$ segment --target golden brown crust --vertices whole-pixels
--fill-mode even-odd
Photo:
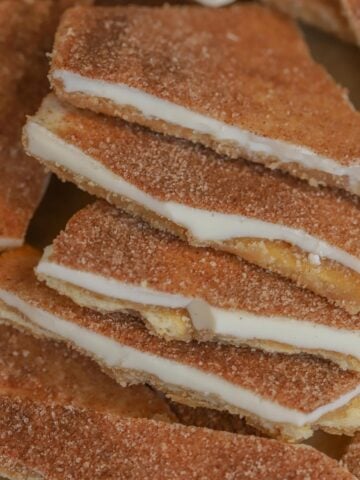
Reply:
[[[49,407],[28,401],[16,401],[3,398],[1,404],[0,428],[3,433],[0,440],[0,454],[4,456],[11,455],[29,468],[38,470],[47,478],[57,480],[68,478],[83,480],[98,478],[116,479],[121,478],[150,480],[181,479],[186,478],[190,480],[205,478],[216,480],[227,478],[244,478],[260,480],[279,480],[284,478],[318,480],[352,480],[352,476],[336,462],[310,447],[288,445],[259,437],[236,435],[228,433],[178,425],[171,425],[144,419],[125,419],[74,408],[70,409],[58,406]]]
[[[299,230],[355,256],[360,256],[360,251],[357,232],[360,225],[360,210],[358,198],[327,189],[316,189],[303,182],[277,172],[269,172],[262,167],[239,160],[227,160],[198,145],[156,134],[142,128],[129,125],[118,119],[113,119],[60,105],[54,97],[48,97],[33,120],[70,145],[77,147],[111,172],[150,196],[162,202],[170,201],[198,209],[228,214],[234,214]],[[85,190],[104,198],[117,206],[139,216],[157,227],[175,234],[195,245],[206,245],[236,254],[255,264],[290,278],[301,285],[335,302],[353,314],[360,310],[360,274],[324,257],[319,265],[312,264],[307,253],[292,245],[279,241],[251,238],[237,238],[225,241],[201,242],[195,238],[183,227],[154,213],[145,206],[136,204],[130,200],[107,190],[93,181],[50,161],[45,156],[37,159],[63,179],[72,181]],[[25,132],[25,147],[30,152],[28,139]]]
[[[299,286],[310,290],[345,310],[352,315],[360,313],[360,274],[353,270],[327,258],[320,258],[320,264],[311,261],[311,257],[304,251],[285,242],[253,239],[249,238],[240,238],[223,242],[218,242],[214,245],[207,245],[239,256],[249,262],[276,273],[295,282]]]
[[[121,313],[104,315],[82,308],[36,281],[32,269],[37,260],[36,256],[27,254],[23,249],[1,255],[0,288],[12,292],[26,302],[68,321],[73,322],[80,326],[113,339],[123,345],[216,375],[234,384],[250,390],[266,399],[303,412],[309,412],[320,406],[328,403],[356,387],[360,380],[359,374],[342,370],[332,363],[304,355],[294,356],[264,353],[256,350],[212,343],[180,342],[167,342],[150,334],[139,320]],[[230,363],[232,368],[227,368]]]
[[[85,271],[133,285],[144,285],[157,291],[181,295],[191,298],[201,298],[210,304],[221,308],[245,310],[257,314],[295,318],[333,327],[351,330],[359,330],[360,315],[351,315],[310,292],[299,288],[290,282],[275,275],[268,273],[229,254],[208,248],[196,248],[168,234],[153,229],[141,221],[130,217],[104,202],[98,201],[75,214],[65,228],[53,242],[53,249],[48,261],[76,270]]]
[[[220,10],[184,7],[152,8],[120,7],[112,9],[74,9],[65,16],[58,32],[51,72],[63,69],[100,80],[122,83],[232,125],[236,125],[260,135],[308,147],[322,156],[334,159],[342,166],[356,165],[360,156],[358,141],[360,126],[359,114],[354,111],[344,93],[321,67],[315,64],[297,30],[285,17],[258,6],[246,5]],[[345,178],[325,177],[321,172],[301,170],[294,164],[280,165],[276,159],[257,155],[252,159],[249,152],[198,134],[152,119],[148,119],[124,105],[116,105],[88,95],[66,94],[61,83],[53,78],[53,83],[58,95],[78,105],[145,124],[164,133],[174,134],[207,144],[234,157],[245,156],[252,160],[291,170],[292,174],[328,181],[347,188]],[[154,35],[153,28],[161,28],[162,36]],[[176,62],[170,53],[176,50]],[[259,23],[264,34],[259,37]]]
[[[326,350],[302,348],[287,344],[268,340],[240,338],[228,335],[220,335],[208,330],[195,330],[191,318],[186,310],[161,307],[154,307],[116,299],[97,294],[63,281],[41,274],[37,274],[38,279],[45,282],[47,286],[72,299],[76,304],[104,313],[119,311],[126,313],[140,315],[150,332],[170,341],[177,340],[188,342],[192,340],[202,341],[215,341],[240,346],[244,345],[274,353],[296,354],[305,353],[336,362],[341,368],[360,372],[360,360],[356,357]]]

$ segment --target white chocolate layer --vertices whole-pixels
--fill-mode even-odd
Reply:
[[[113,298],[147,305],[187,309],[195,329],[209,331],[218,336],[229,336],[245,340],[269,340],[306,349],[331,351],[353,356],[360,359],[360,331],[350,331],[342,329],[338,329],[293,318],[274,316],[263,316],[240,310],[228,310],[212,306],[201,299],[189,298],[179,295],[156,291],[145,287],[127,284],[85,271],[76,270],[48,261],[43,258],[36,268],[37,273],[51,277],[85,289],[91,292]]]
[[[209,241],[221,241],[243,237],[284,241],[299,248],[304,251],[319,257],[318,263],[323,256],[355,271],[360,274],[360,259],[301,230],[289,227],[239,215],[209,211],[191,207],[172,201],[161,201],[139,189],[119,176],[113,173],[92,157],[85,154],[78,148],[67,143],[34,120],[29,120],[25,128],[25,133],[27,137],[27,153],[51,163],[61,166],[112,193],[123,196],[188,230],[192,237],[200,242]],[[61,107],[51,99],[43,105],[61,114]]]
[[[10,306],[16,309],[36,325],[74,343],[78,347],[95,356],[110,368],[121,368],[135,370],[153,375],[163,382],[201,393],[216,395],[227,403],[256,415],[261,418],[274,422],[287,423],[298,426],[302,426],[314,422],[327,413],[340,408],[360,394],[360,385],[333,401],[316,409],[309,413],[304,413],[300,411],[286,407],[266,399],[251,391],[231,383],[214,374],[207,373],[199,369],[129,347],[114,340],[56,316],[42,309],[31,306],[13,293],[0,289],[0,299]]]
[[[209,7],[219,7],[227,5],[232,3],[236,0],[195,0],[198,1],[196,2]]]
[[[345,176],[349,178],[350,184],[357,185],[360,180],[360,166],[343,166],[332,159],[324,157],[306,147],[279,140],[265,137],[219,121],[190,110],[180,105],[164,100],[140,90],[123,84],[107,82],[93,79],[65,70],[55,70],[52,74],[53,78],[62,81],[65,92],[70,93],[80,93],[110,100],[116,104],[130,106],[141,112],[146,118],[154,118],[208,135],[220,141],[229,141],[254,154],[261,154],[276,158],[280,163],[296,163],[306,169],[322,171],[335,176]]]
[[[3,250],[20,247],[23,243],[23,239],[6,237],[0,237],[0,251]]]

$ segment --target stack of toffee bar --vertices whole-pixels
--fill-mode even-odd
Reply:
[[[178,403],[193,407],[204,407],[237,415],[265,435],[289,442],[307,439],[317,428],[330,433],[352,435],[360,430],[360,214],[359,202],[360,184],[360,116],[352,107],[346,95],[322,67],[315,63],[295,25],[286,17],[254,3],[217,10],[200,7],[77,7],[67,11],[58,29],[49,76],[53,91],[25,126],[23,140],[26,151],[62,179],[69,180],[100,199],[76,213],[42,256],[28,248],[3,254],[0,260],[0,317],[31,332],[63,340],[91,358],[120,385],[148,384]]]
[[[54,172],[113,204],[98,201],[76,214],[45,253],[36,269],[38,278],[79,304],[101,312],[126,312],[121,321],[103,324],[82,320],[69,331],[56,331],[95,358],[122,383],[149,383],[181,403],[218,409],[244,416],[250,424],[273,436],[291,440],[307,438],[315,428],[351,434],[358,429],[356,415],[360,389],[359,362],[360,251],[357,243],[360,215],[357,197],[360,179],[359,154],[360,117],[331,77],[313,61],[293,22],[258,5],[242,5],[219,11],[188,7],[141,8],[135,7],[100,8],[88,7],[69,10],[60,25],[53,54],[50,78],[55,94],[45,99],[37,115],[29,120],[24,133],[25,149]]]

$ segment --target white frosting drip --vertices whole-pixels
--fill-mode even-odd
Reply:
[[[324,415],[345,405],[351,400],[360,394],[360,384],[354,389],[340,396],[335,400],[308,413],[289,408],[266,399],[251,391],[231,383],[214,374],[207,373],[196,368],[132,348],[114,340],[56,316],[42,309],[31,306],[13,293],[0,289],[0,299],[10,306],[15,308],[36,325],[74,343],[78,347],[95,356],[107,366],[134,370],[147,373],[153,375],[163,382],[202,393],[216,395],[224,401],[234,406],[256,415],[268,421],[286,423],[301,426],[315,422]]]
[[[55,70],[52,74],[53,78],[61,80],[65,91],[69,93],[76,92],[107,99],[119,105],[125,105],[133,107],[140,111],[146,118],[158,118],[164,121],[211,136],[220,141],[229,141],[254,154],[263,154],[276,158],[283,163],[297,163],[304,168],[312,170],[314,169],[328,173],[335,176],[347,176],[355,186],[360,182],[360,166],[344,166],[333,160],[320,155],[308,148],[283,141],[261,136],[192,111],[180,105],[164,100],[140,90],[123,84],[107,82],[93,79],[65,70]]]
[[[244,237],[274,240],[281,240],[296,246],[302,250],[317,256],[331,259],[355,271],[360,273],[360,259],[301,230],[246,217],[241,215],[219,213],[195,208],[171,201],[161,201],[144,192],[103,166],[100,162],[85,154],[78,148],[65,142],[41,125],[30,119],[25,128],[28,141],[28,153],[45,160],[61,166],[74,173],[79,175],[110,192],[126,197],[152,211],[187,229],[192,236],[199,241],[218,241]],[[55,103],[55,109],[60,108]],[[52,100],[48,104],[52,107]]]
[[[334,328],[324,325],[298,319],[278,316],[264,316],[241,310],[231,310],[218,308],[210,305],[201,299],[187,298],[181,295],[159,292],[149,288],[126,284],[113,279],[100,276],[92,273],[73,269],[42,259],[36,269],[37,273],[49,276],[85,289],[91,292],[126,301],[135,302],[139,304],[153,305],[171,308],[186,308],[196,329],[210,331],[219,336],[232,336],[236,338],[247,340],[256,339],[274,341],[304,349],[322,350],[336,352],[360,358],[360,331],[354,331]]]
[[[4,237],[0,237],[0,251],[2,250],[14,248],[19,247],[23,244],[23,240],[19,238]]]

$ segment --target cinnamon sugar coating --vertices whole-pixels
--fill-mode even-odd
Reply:
[[[8,396],[26,398],[48,404],[72,405],[106,413],[136,417],[158,418],[167,421],[174,421],[174,416],[165,401],[155,392],[144,386],[122,387],[103,373],[95,362],[71,349],[67,348],[65,344],[42,338],[37,338],[9,327],[1,323],[0,328],[0,396]]]
[[[249,433],[255,431],[245,425],[244,421],[237,416],[213,410],[187,407],[173,402],[169,403],[163,396],[146,386],[140,385],[123,387],[102,372],[97,364],[89,358],[68,347],[65,343],[33,336],[1,323],[5,320],[6,314],[0,303],[0,396],[7,396],[26,398],[48,404],[72,405],[101,412],[124,416],[148,418],[170,422],[177,421],[183,424],[241,433]],[[38,253],[31,249],[24,248],[22,258],[37,261]],[[0,462],[0,476],[3,464]]]
[[[345,454],[342,459],[342,462],[347,469],[357,478],[360,478],[360,434],[357,434],[351,441]]]
[[[0,3],[0,112],[0,220],[0,237],[4,237],[20,239],[24,237],[27,225],[40,199],[45,186],[45,174],[43,168],[33,159],[26,156],[21,144],[21,130],[25,121],[26,115],[35,111],[47,89],[45,48],[49,47],[48,40],[48,30],[51,19],[51,1],[47,0],[42,1],[28,2],[21,0],[6,0]]]
[[[21,144],[21,133],[27,115],[35,112],[48,89],[47,73],[48,69],[48,60],[45,54],[52,48],[53,38],[60,15],[66,7],[79,3],[90,4],[92,0],[1,0],[0,5],[0,161],[0,237],[10,238],[22,240],[26,232],[27,226],[41,198],[47,183],[47,177],[43,168],[36,160],[26,155]]]
[[[75,214],[65,228],[53,242],[53,251],[48,260],[70,268],[89,272],[129,284],[144,285],[157,291],[182,295],[193,298],[201,298],[210,304],[221,308],[245,310],[258,315],[288,317],[349,330],[360,330],[360,316],[349,314],[309,291],[299,288],[295,284],[247,263],[233,255],[207,248],[194,247],[170,235],[153,229],[143,222],[128,216],[105,202],[98,201]]]
[[[352,390],[360,383],[360,374],[342,370],[333,363],[305,355],[290,355],[266,353],[249,348],[242,348],[214,343],[180,342],[168,342],[150,334],[142,322],[134,317],[119,313],[103,315],[76,305],[67,298],[58,294],[36,280],[32,271],[37,259],[23,249],[4,254],[0,258],[0,288],[12,292],[31,305],[49,312],[58,317],[115,340],[120,344],[216,375],[234,384],[250,390],[264,398],[284,406],[304,412],[309,412],[336,399],[343,394]]]
[[[243,216],[300,230],[360,258],[360,246],[358,240],[360,233],[360,206],[358,198],[335,190],[311,187],[308,183],[245,161],[225,159],[210,150],[183,140],[157,134],[138,126],[128,124],[119,119],[111,118],[72,108],[58,103],[55,97],[49,96],[32,120],[38,123],[67,143],[78,148],[87,155],[93,158],[110,171],[158,200],[165,202],[170,201],[198,209]],[[52,163],[43,158],[46,165],[51,169]]]
[[[355,270],[322,256],[320,265],[315,265],[308,253],[289,243],[273,240],[254,238],[233,238],[229,240],[215,241],[205,241],[193,236],[192,232],[158,214],[150,209],[155,207],[142,198],[142,203],[138,203],[123,195],[108,190],[104,184],[90,179],[93,174],[93,169],[89,168],[80,175],[77,169],[84,168],[80,150],[76,164],[69,162],[67,155],[63,154],[63,158],[68,160],[66,167],[53,158],[48,149],[39,153],[36,146],[38,141],[34,135],[34,129],[47,129],[44,133],[49,144],[47,148],[52,149],[52,143],[61,142],[63,133],[68,131],[75,119],[81,132],[80,145],[86,142],[88,131],[92,132],[97,140],[97,131],[91,123],[86,122],[86,131],[83,117],[79,110],[75,113],[72,109],[60,104],[56,98],[51,95],[46,98],[37,114],[30,119],[24,130],[24,144],[29,154],[35,154],[36,158],[61,179],[75,183],[78,187],[98,197],[103,198],[117,207],[148,222],[155,228],[167,231],[196,246],[208,246],[237,255],[246,260],[268,270],[290,279],[300,286],[310,290],[343,308],[351,314],[357,314],[360,309],[360,276]],[[161,201],[155,179],[154,169],[160,163],[154,160],[149,162],[146,169],[138,169],[137,163],[142,164],[142,159],[136,161],[123,162],[128,166],[123,176],[131,181],[131,175],[136,169],[141,177],[134,176],[134,181],[133,185],[143,189],[138,191],[139,195],[150,191],[150,187],[154,186],[155,200]],[[180,173],[171,171],[171,178],[165,175],[170,172],[166,167],[165,161],[163,177],[159,173],[159,181],[169,180],[166,188],[172,187],[170,196],[184,202],[179,176],[182,177],[183,169],[179,166]],[[319,222],[309,226],[314,232],[320,224],[335,234],[338,230],[325,219],[334,217],[331,207],[325,208],[326,201],[320,203],[316,197],[311,199],[316,205],[320,204],[323,215],[313,214]],[[277,217],[284,211],[284,206],[293,201],[290,195],[277,195],[268,185],[279,209]],[[215,193],[205,189],[213,184],[209,181],[204,187],[200,189],[203,195],[195,195],[195,199],[205,204],[207,196],[211,196],[212,200],[211,204],[215,204],[218,197]],[[190,206],[194,201],[193,191],[198,192],[198,186],[193,180],[189,179],[192,188],[184,187],[185,193],[189,194]],[[99,157],[99,162],[103,167],[108,168],[108,175],[114,174],[119,161],[119,156],[109,166],[105,166],[105,161]],[[127,152],[132,148],[120,148],[126,144],[131,143],[131,136],[121,135],[119,130],[118,135],[124,140],[119,146],[120,152]],[[108,137],[114,142],[110,145],[102,141],[100,148],[117,150],[116,145],[118,136]],[[250,194],[248,200],[254,201],[257,206],[270,205],[270,201],[261,201]],[[302,214],[299,221],[293,214],[285,212],[283,219],[296,218],[295,223],[298,227],[303,220]],[[111,134],[111,129],[103,131],[103,122],[100,116],[93,117],[99,119],[99,127],[103,134]],[[342,195],[343,199],[349,200],[349,205],[357,205],[356,196],[352,199],[348,196]],[[76,139],[67,139],[69,143],[62,146],[66,149],[78,143]],[[298,210],[302,213],[314,214],[314,210],[308,212],[298,203]],[[230,183],[235,192],[240,187],[229,177]],[[229,197],[225,190],[220,202],[226,206],[228,202],[221,200]],[[334,191],[334,197],[345,207],[344,211],[348,210],[341,200],[339,191],[337,197]],[[243,210],[250,211],[245,201],[242,201]],[[266,188],[260,189],[261,193],[268,199]],[[156,135],[139,128],[139,132],[147,133],[151,137]],[[351,242],[352,236],[348,229],[349,242],[356,246],[357,242]],[[246,184],[239,178],[239,182],[246,191]],[[149,151],[151,157],[151,148],[147,148],[144,152],[144,156]],[[145,183],[136,179],[143,177],[147,179]],[[216,187],[221,188],[221,181],[216,183]],[[134,149],[134,155],[139,155],[138,149]],[[171,186],[171,179],[174,174],[175,180]],[[337,202],[333,202],[332,207],[336,209]],[[118,180],[120,184],[123,178],[118,175]],[[350,228],[357,230],[353,222]],[[225,181],[226,175],[219,175]],[[179,195],[175,189],[179,185]],[[108,118],[111,124],[116,122]],[[164,142],[169,138],[163,136]],[[258,217],[262,212],[256,211]],[[346,214],[340,218],[347,219]],[[89,156],[90,162],[95,160]],[[205,162],[203,169],[207,171]],[[154,180],[153,185],[148,179]],[[203,179],[199,179],[200,186]],[[282,204],[279,197],[283,197]],[[74,117],[68,113],[74,113]],[[112,178],[116,183],[116,177]]]
[[[0,440],[0,458],[7,457],[17,460],[51,480],[70,479],[74,480],[126,478],[130,480],[168,480],[203,479],[216,480],[231,479],[282,480],[286,479],[299,480],[354,480],[353,476],[335,461],[310,447],[288,445],[272,440],[257,437],[237,435],[198,428],[167,424],[150,420],[119,418],[83,410],[58,406],[46,406],[33,402],[2,398],[1,405],[0,429],[2,433]]]
[[[307,147],[318,154],[335,160],[342,166],[358,165],[360,156],[359,138],[360,130],[360,116],[350,105],[345,91],[337,85],[323,69],[312,60],[306,45],[294,24],[284,16],[257,5],[247,4],[220,10],[186,7],[140,8],[136,7],[92,8],[78,8],[67,12],[58,31],[51,71],[66,70],[93,79],[127,85],[209,117],[263,136]],[[60,82],[52,81],[59,96],[66,96]],[[69,101],[77,96],[69,94]],[[86,107],[86,96],[81,100]],[[102,109],[101,101],[96,108]]]

